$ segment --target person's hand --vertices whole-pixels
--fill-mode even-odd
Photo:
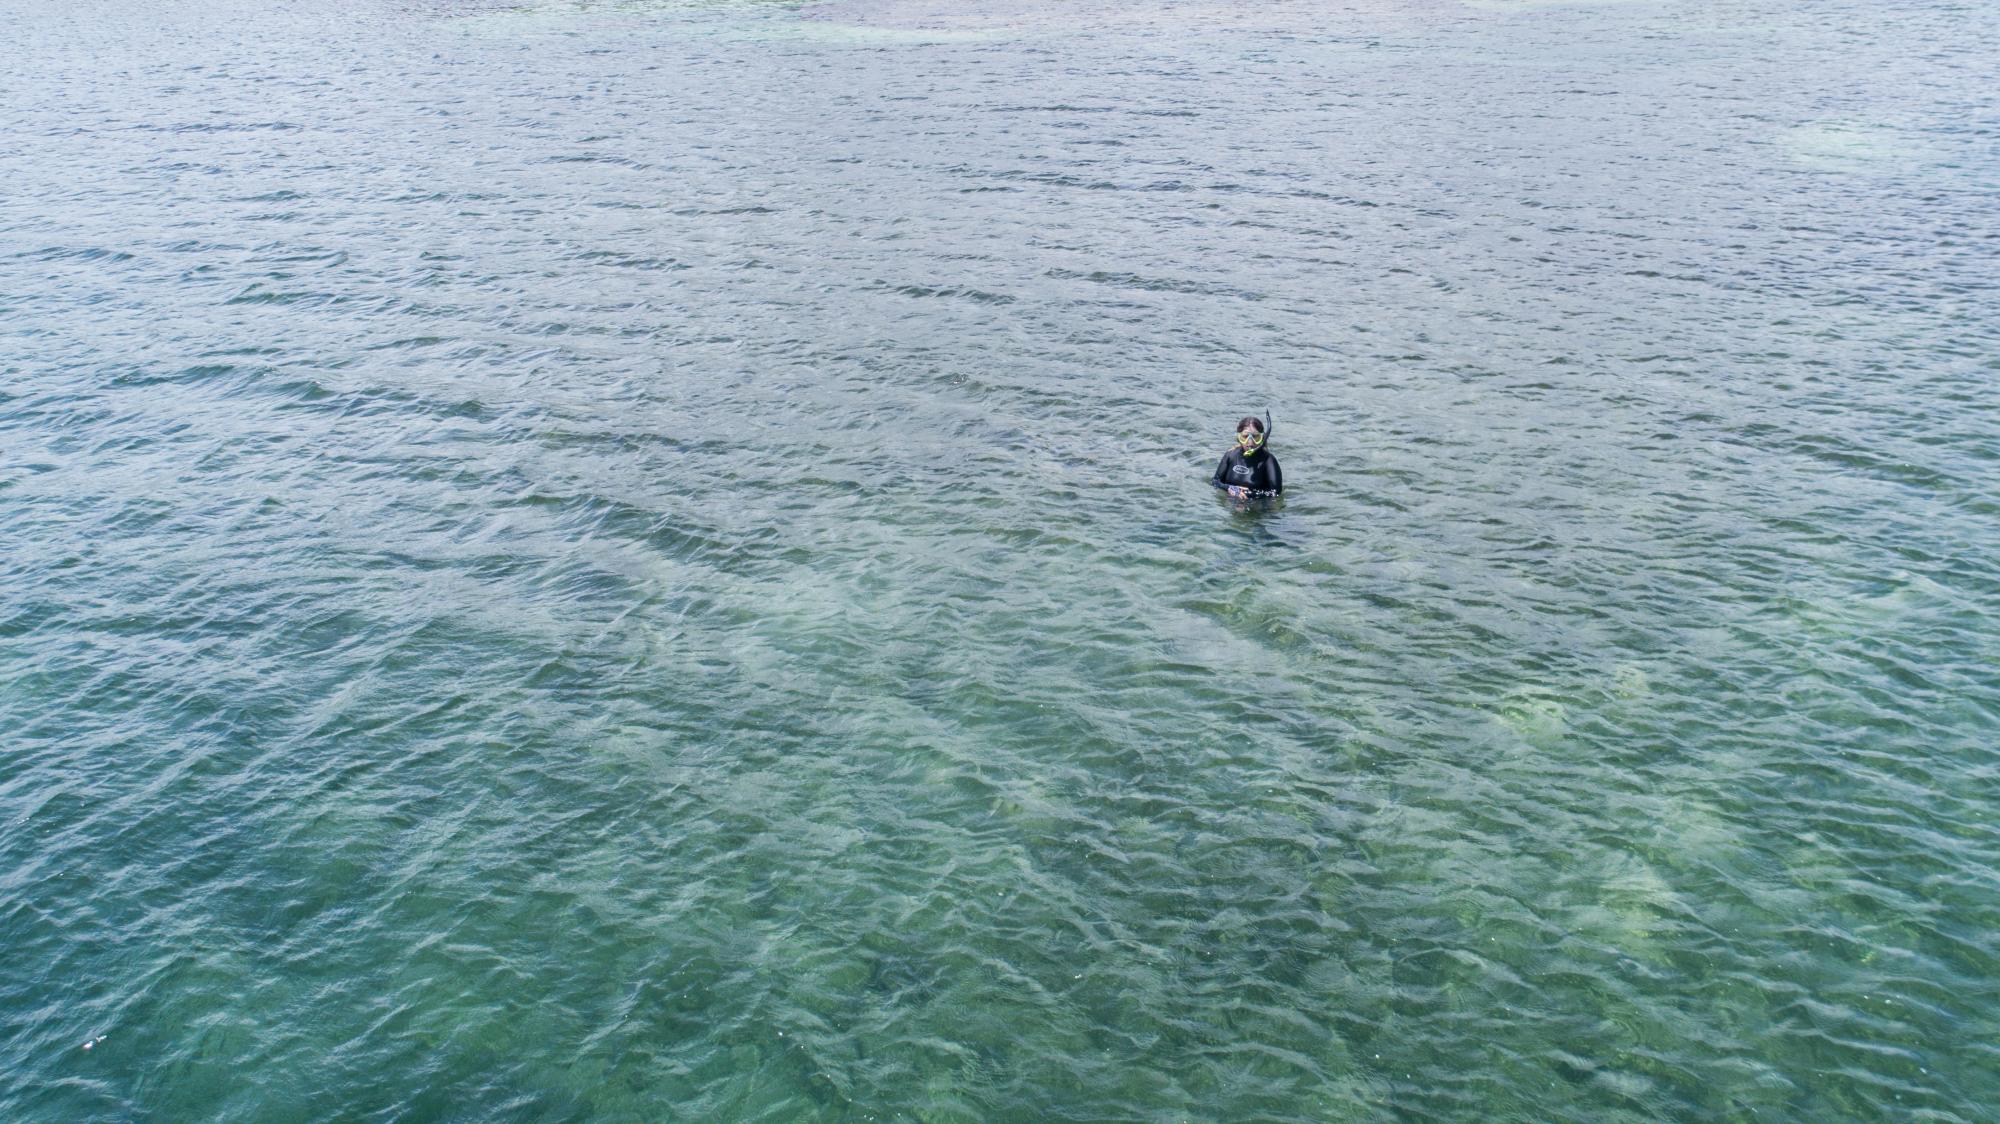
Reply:
[[[1233,498],[1242,499],[1248,498],[1248,491],[1247,487],[1241,486],[1229,486],[1227,489],[1228,494]]]

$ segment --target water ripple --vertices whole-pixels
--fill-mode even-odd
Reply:
[[[1886,23],[1864,7],[1554,3],[1066,5],[1061,15],[958,0],[445,2],[304,13],[219,0],[176,11],[10,9],[20,65],[0,79],[1,164],[18,205],[0,218],[0,716],[0,1114],[9,1119],[1365,1120],[1984,1119],[1993,1103],[2000,958],[1994,460],[1994,157],[1984,70],[2000,31],[1986,9],[1921,3]],[[1281,503],[1238,510],[1205,487],[1231,420],[1270,407],[1290,489]]]

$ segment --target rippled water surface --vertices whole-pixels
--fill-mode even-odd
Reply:
[[[0,4],[0,725],[0,1115],[9,1120],[1361,1121],[1988,1120],[2000,1100],[2000,434],[1992,391],[2000,345],[2000,8],[1944,3],[936,2]],[[1273,506],[1237,508],[1205,484],[1235,418],[1269,406],[1290,492]]]

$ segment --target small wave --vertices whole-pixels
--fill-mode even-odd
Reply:
[[[1239,299],[1255,301],[1265,301],[1265,295],[1220,284],[1183,279],[1148,277],[1130,273],[1102,271],[1079,271],[1058,268],[1045,271],[1044,276],[1067,280],[1080,280],[1092,283],[1139,290],[1233,297]]]
[[[542,163],[559,164],[601,164],[641,169],[652,166],[644,162],[620,155],[601,153],[580,153],[550,156],[543,159]]]
[[[935,287],[911,284],[895,285],[885,281],[879,281],[864,287],[868,291],[891,292],[900,295],[923,299],[930,298],[954,298],[970,300],[982,304],[1013,304],[1018,299],[1009,295],[963,286],[949,286]]]
[[[74,261],[106,262],[119,263],[135,260],[135,256],[129,252],[93,247],[71,247],[53,246],[34,251],[18,253],[13,256],[41,262]]]

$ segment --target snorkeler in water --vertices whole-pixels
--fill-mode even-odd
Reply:
[[[1211,480],[1213,486],[1226,490],[1233,498],[1282,495],[1283,487],[1281,470],[1276,458],[1268,451],[1267,443],[1271,427],[1267,413],[1265,421],[1254,417],[1243,417],[1236,428],[1236,444],[1221,459]]]

